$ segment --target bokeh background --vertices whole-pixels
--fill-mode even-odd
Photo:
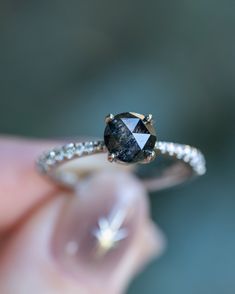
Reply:
[[[206,155],[208,166],[208,174],[190,185],[151,195],[152,213],[154,219],[166,234],[168,241],[167,251],[134,280],[127,293],[202,294],[235,294],[235,288],[235,171],[235,115],[235,1],[185,0],[106,1],[52,0],[1,0],[0,5],[0,133],[37,137],[48,137],[101,136],[104,128],[103,117],[110,112],[133,111],[143,113],[153,113],[157,123],[159,139],[187,143],[198,146]]]

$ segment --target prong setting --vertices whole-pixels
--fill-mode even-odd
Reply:
[[[108,160],[109,162],[113,162],[116,161],[117,155],[114,153],[109,153],[108,156]]]
[[[152,124],[153,122],[153,115],[151,114],[149,114],[145,116],[144,120],[143,120],[145,124]]]
[[[156,157],[156,151],[154,150],[150,151],[146,151],[147,155],[148,154],[144,162],[142,163],[149,163],[153,161]]]
[[[107,124],[113,120],[114,119],[114,115],[112,114],[108,114],[105,118],[105,123]]]

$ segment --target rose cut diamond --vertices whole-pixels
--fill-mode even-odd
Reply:
[[[104,134],[104,138],[105,144],[110,154],[114,156],[117,160],[122,162],[129,163],[145,162],[153,154],[156,141],[156,133],[151,121],[144,116],[133,112],[126,113],[122,113],[115,116],[108,120],[107,123]]]

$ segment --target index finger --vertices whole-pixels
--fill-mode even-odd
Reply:
[[[0,140],[0,231],[4,230],[13,224],[35,205],[47,197],[51,193],[57,189],[57,188],[38,175],[35,169],[35,158],[45,149],[52,146],[52,144],[48,142],[37,140],[28,140],[19,138],[3,137]]]

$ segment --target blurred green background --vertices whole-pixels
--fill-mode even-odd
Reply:
[[[208,164],[208,171],[207,175],[189,185],[151,195],[153,217],[165,233],[168,240],[168,248],[164,255],[153,263],[133,281],[127,293],[202,294],[235,294],[235,187],[234,183],[235,141],[235,1],[190,0],[126,1],[32,0],[0,0],[0,133],[37,137],[70,137],[86,135],[95,136],[103,135],[103,116],[110,112],[133,111],[143,113],[153,113],[157,124],[159,139],[187,143],[197,146],[205,153]]]

